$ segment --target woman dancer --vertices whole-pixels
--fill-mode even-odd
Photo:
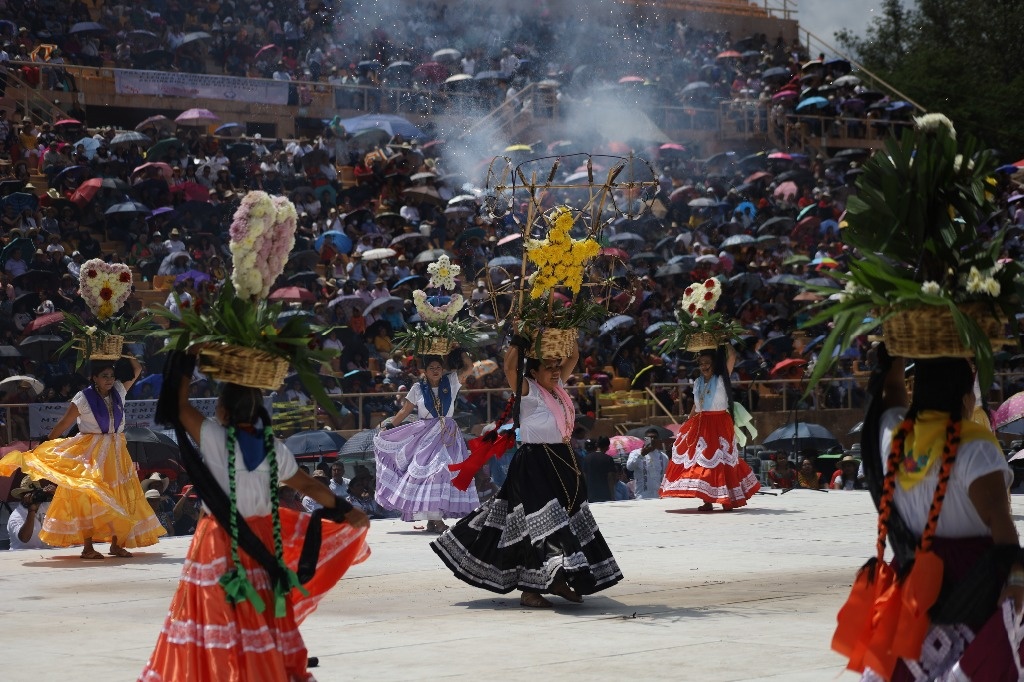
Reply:
[[[402,512],[402,519],[408,521],[427,519],[427,531],[443,532],[447,527],[442,518],[459,518],[474,510],[479,503],[475,487],[463,492],[451,485],[452,474],[447,465],[461,463],[469,455],[459,425],[453,419],[456,396],[473,365],[469,353],[461,352],[459,369],[445,373],[444,358],[434,355],[423,356],[420,360],[424,368],[424,377],[412,385],[399,411],[374,440],[377,466],[376,500],[384,507]],[[409,424],[401,423],[416,409],[419,420]]]
[[[269,550],[268,565],[240,547],[241,532],[235,523],[225,529],[214,512],[202,516],[189,547],[180,581],[154,652],[138,681],[190,679],[236,682],[270,682],[314,679],[307,671],[307,652],[297,625],[314,609],[321,596],[339,580],[351,564],[362,562],[369,554],[365,541],[368,518],[303,471],[284,445],[276,444],[260,390],[229,383],[224,384],[216,408],[216,419],[206,419],[188,403],[189,381],[183,380],[178,389],[178,413],[181,426],[199,446],[202,460],[215,480],[215,490],[203,492],[204,500],[230,495],[230,519],[237,510],[263,550]],[[341,524],[322,523],[322,543],[314,577],[300,588],[293,569],[312,517],[278,508],[278,481],[313,498]],[[281,581],[274,574],[284,573]]]
[[[133,378],[124,382],[115,379],[114,360],[94,360],[90,362],[91,385],[74,396],[67,410],[48,435],[49,440],[30,452],[12,452],[0,461],[0,475],[11,475],[19,466],[30,479],[47,479],[58,486],[39,537],[50,545],[64,547],[84,544],[81,558],[92,560],[105,558],[94,547],[93,542],[110,542],[110,556],[130,558],[132,554],[125,549],[153,545],[165,531],[146,500],[124,437],[124,402],[126,394],[141,373],[141,367],[135,358],[130,358]],[[60,438],[77,421],[80,433],[69,438]]]
[[[918,603],[916,609],[928,613],[930,625],[917,659],[890,657],[872,642],[863,658],[867,666],[863,680],[896,682],[948,679],[999,680],[1018,679],[1022,634],[1007,625],[1018,619],[1024,600],[1024,563],[1006,489],[1013,478],[999,444],[990,430],[971,421],[975,405],[973,370],[966,359],[943,358],[916,361],[913,394],[908,407],[903,358],[890,358],[882,345],[878,366],[869,386],[873,396],[861,435],[865,470],[880,496],[880,531],[887,532],[896,555],[892,565],[902,577],[920,549],[921,536],[932,536],[931,550],[941,562],[941,589],[936,604]],[[844,629],[846,610],[839,613],[839,631]]]
[[[761,486],[749,466],[740,456],[735,424],[732,415],[733,404],[729,381],[735,361],[735,355],[730,345],[720,349],[702,351],[697,355],[700,374],[694,385],[694,407],[677,435],[668,467],[659,492],[659,497],[700,498],[705,503],[697,509],[704,512],[712,511],[714,503],[721,504],[726,511],[745,505]]]
[[[525,339],[516,336],[503,361],[506,378],[521,399],[519,426],[522,443],[510,463],[507,477],[499,492],[431,544],[432,548],[461,581],[501,594],[521,589],[520,605],[548,609],[553,604],[541,594],[551,593],[573,602],[582,602],[582,596],[611,587],[623,577],[588,507],[586,486],[577,458],[569,445],[575,419],[573,403],[561,384],[570,376],[578,360],[578,347],[569,357],[521,360],[521,351],[531,344]]]

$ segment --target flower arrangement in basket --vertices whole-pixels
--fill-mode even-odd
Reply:
[[[720,312],[716,312],[715,308],[722,293],[722,283],[716,278],[710,278],[701,282],[694,282],[685,289],[683,298],[674,310],[675,323],[666,325],[655,340],[655,344],[660,345],[662,353],[670,353],[682,348],[692,352],[715,348],[741,335],[744,330],[740,325]]]
[[[1003,234],[997,231],[989,238],[979,228],[997,212],[992,193],[996,163],[989,151],[968,135],[959,139],[951,121],[938,113],[915,118],[915,125],[865,162],[855,195],[848,200],[843,241],[857,250],[847,273],[832,274],[844,284],[842,292],[820,287],[807,287],[829,297],[805,326],[833,322],[820,354],[826,360],[817,364],[811,378],[812,385],[825,374],[836,349],[845,350],[855,338],[881,325],[890,353],[915,358],[974,357],[983,387],[991,381],[993,359],[992,342],[1002,343],[1004,319],[1013,319],[1022,302],[1022,268],[1018,263],[1001,259]]]
[[[573,238],[570,233],[582,216],[567,206],[558,206],[542,217],[541,223],[547,228],[546,236],[539,239],[530,238],[525,241],[525,260],[536,267],[536,271],[527,278],[520,292],[519,330],[531,339],[531,346],[526,355],[545,358],[566,357],[576,348],[578,329],[607,314],[606,307],[586,297],[581,297],[586,264],[600,253],[600,244],[589,234],[581,239]],[[571,298],[556,291],[560,286],[570,292]]]
[[[312,396],[328,410],[333,406],[317,378],[318,363],[329,361],[329,352],[309,348],[314,337],[326,331],[310,324],[305,316],[289,316],[283,324],[279,322],[283,304],[268,301],[267,297],[273,284],[283,271],[287,257],[294,244],[296,213],[294,206],[286,197],[274,197],[260,191],[247,193],[233,216],[229,245],[234,262],[229,280],[224,283],[206,310],[184,308],[178,316],[160,305],[155,312],[175,323],[162,333],[171,339],[168,350],[199,350],[199,370],[216,380],[274,391],[282,385],[291,365]]]
[[[89,359],[116,360],[121,357],[123,345],[126,338],[142,335],[153,327],[151,316],[144,314],[129,316],[119,314],[132,292],[133,280],[130,268],[125,264],[107,263],[100,259],[92,259],[82,264],[79,279],[79,292],[94,318],[94,323],[65,311],[63,328],[72,338],[60,348],[59,353],[72,349],[78,350],[77,367]]]
[[[458,317],[466,302],[461,294],[448,294],[456,288],[455,278],[462,272],[460,266],[451,263],[448,255],[442,255],[437,261],[426,266],[429,276],[427,288],[439,290],[439,295],[429,296],[425,290],[413,291],[413,301],[422,322],[415,327],[396,333],[395,340],[399,348],[410,351],[416,355],[438,355],[443,357],[456,348],[472,345],[475,339],[473,320]]]

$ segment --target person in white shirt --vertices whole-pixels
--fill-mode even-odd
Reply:
[[[174,315],[180,316],[182,309],[186,309],[191,308],[192,302],[191,294],[185,290],[186,282],[175,283],[174,289],[168,296],[163,305]]]
[[[370,292],[371,299],[375,300],[381,298],[387,298],[391,295],[384,282],[381,278],[377,278],[374,282],[373,288]]]
[[[633,472],[635,485],[635,499],[657,499],[659,490],[668,462],[668,457],[662,449],[661,442],[656,429],[649,429],[645,434],[643,446],[630,452],[627,459],[626,470]]]
[[[502,56],[500,60],[500,70],[504,73],[510,75],[515,73],[519,66],[520,61],[516,55],[511,52],[508,48],[502,48]]]
[[[329,483],[330,490],[338,497],[345,498],[348,494],[348,485],[351,480],[344,477],[345,469],[344,463],[336,460],[331,467],[331,477]]]
[[[470,76],[475,75],[476,61],[471,54],[468,54],[462,58],[461,62],[462,72]]]
[[[181,239],[181,233],[177,228],[173,228],[169,235],[169,239],[165,240],[163,244],[167,254],[182,252],[185,252],[187,247]]]
[[[39,531],[42,527],[46,511],[49,505],[48,501],[38,501],[44,497],[49,497],[44,489],[36,482],[26,481],[18,488],[11,491],[11,496],[20,499],[20,503],[12,511],[7,524],[11,550],[36,549],[47,548],[51,546],[39,539]]]
[[[479,303],[488,299],[489,295],[486,289],[486,282],[483,280],[478,280],[476,290],[475,288],[471,295],[471,301],[474,303]]]

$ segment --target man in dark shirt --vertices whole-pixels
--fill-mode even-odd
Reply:
[[[592,503],[599,502],[613,501],[615,497],[614,491],[615,485],[615,460],[606,453],[611,441],[606,437],[602,437],[595,440],[588,440],[585,445],[584,471],[588,490],[588,502]]]

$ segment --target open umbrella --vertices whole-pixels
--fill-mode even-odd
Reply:
[[[34,377],[25,375],[13,375],[0,381],[0,393],[14,392],[20,390],[32,390],[37,395],[41,394],[44,389],[44,384]]]
[[[373,440],[379,429],[368,429],[357,433],[349,438],[344,444],[338,452],[339,458],[353,459],[372,458],[374,454]]]
[[[135,128],[136,131],[143,131],[152,128],[165,131],[171,131],[175,128],[174,122],[163,115],[156,115],[147,118],[138,124]]]
[[[432,55],[432,60],[439,62],[453,62],[457,61],[462,57],[462,53],[458,50],[453,48],[446,48],[435,51]]]
[[[803,368],[808,364],[807,360],[800,358],[787,358],[776,364],[770,371],[770,376],[777,377]]]
[[[175,284],[190,281],[197,285],[207,281],[211,281],[211,276],[204,272],[192,269],[180,274],[175,277]]]
[[[193,108],[185,111],[180,114],[175,118],[175,122],[180,125],[197,126],[202,126],[214,123],[220,120],[220,118],[207,109],[197,108]]]
[[[364,261],[373,260],[381,260],[393,257],[397,255],[397,251],[393,249],[384,247],[386,248],[380,248],[368,249],[361,254]]]
[[[328,307],[340,306],[345,309],[357,309],[361,311],[366,308],[367,302],[361,296],[354,294],[337,296],[328,303]]]
[[[428,281],[428,278],[422,275],[410,275],[395,282],[392,286],[392,290],[402,286],[419,287],[425,286]]]
[[[82,122],[78,120],[69,118],[67,119],[62,119],[54,123],[54,127],[68,127],[81,126]]]
[[[636,321],[634,317],[627,315],[616,315],[603,323],[600,327],[600,333],[603,334],[609,333],[617,329],[634,324]]]
[[[1024,391],[1012,396],[1001,404],[992,415],[992,425],[993,429],[1002,433],[1013,434],[1024,434]]]
[[[31,358],[40,362],[47,362],[51,352],[63,345],[64,341],[62,337],[52,334],[36,334],[23,339],[17,344],[23,354]]]
[[[448,77],[449,71],[448,67],[437,61],[433,61],[423,63],[415,67],[412,72],[412,76],[418,80],[430,83],[439,83],[443,81]]]
[[[182,144],[176,137],[170,137],[158,141],[149,148],[146,153],[146,159],[158,160],[178,149]]]
[[[599,252],[599,256],[618,258],[622,260],[629,260],[630,258],[629,254],[620,248],[610,247],[602,247]]]
[[[461,232],[456,239],[454,243],[455,245],[459,245],[471,239],[481,239],[485,238],[486,234],[484,230],[480,228],[470,228]]]
[[[269,300],[276,301],[310,302],[315,301],[315,295],[307,289],[295,286],[289,286],[280,288],[270,293]]]
[[[151,209],[141,203],[134,201],[129,201],[112,205],[105,211],[105,215],[114,215],[145,214],[151,213]]]
[[[318,251],[322,250],[324,244],[327,239],[330,239],[335,249],[341,252],[346,253],[350,252],[353,245],[350,237],[343,232],[336,230],[329,230],[318,236],[314,243],[314,247]]]
[[[797,422],[796,424],[790,423],[773,432],[761,442],[767,448],[773,450],[779,450],[795,454],[807,450],[822,452],[841,446],[837,438],[826,428],[818,424],[805,422]]]
[[[141,466],[145,466],[169,460],[180,461],[180,454],[178,444],[167,435],[145,427],[134,427],[125,429],[124,436],[129,454],[132,460]]]
[[[454,255],[449,251],[442,249],[429,249],[421,252],[413,259],[413,263],[428,263],[437,261],[442,256],[447,254],[450,258],[454,258]]]
[[[162,177],[166,180],[170,180],[172,178],[173,172],[169,164],[162,162],[147,162],[137,167],[133,170],[131,175],[134,180],[142,176],[147,171],[154,169],[159,172]]]
[[[498,370],[497,362],[490,360],[482,360],[474,362],[473,367],[471,371],[471,375],[477,378],[481,378]]]
[[[211,34],[204,31],[197,31],[193,32],[187,33],[181,38],[178,48],[198,41],[207,40],[214,38]]]
[[[309,430],[296,433],[285,440],[285,446],[293,455],[316,454],[335,455],[347,442],[345,438],[335,431],[321,430]]]
[[[640,438],[644,438],[647,432],[651,430],[657,431],[659,440],[670,440],[675,437],[675,433],[664,426],[654,425],[649,425],[628,430],[625,435]]]
[[[73,145],[76,150],[80,145],[84,150],[86,158],[90,160],[93,159],[100,146],[101,142],[93,137],[83,137],[75,142]]]
[[[389,306],[395,306],[400,309],[404,306],[406,300],[395,296],[389,296],[376,299],[369,305],[365,308],[364,313],[368,315],[386,308]]]
[[[521,259],[513,256],[502,256],[491,259],[486,265],[490,268],[501,268],[514,267],[522,263]]]
[[[5,208],[10,207],[14,209],[18,214],[26,210],[35,210],[38,205],[38,199],[34,194],[30,194],[26,192],[16,192],[5,197],[0,202]]]
[[[632,451],[643,447],[644,441],[640,438],[628,435],[618,435],[610,437],[610,445],[606,452],[607,455],[615,457],[624,457]]]
[[[502,246],[513,242],[522,239],[523,236],[522,233],[515,233],[510,235],[503,237],[497,241],[497,245]]]
[[[68,31],[70,35],[78,34],[101,33],[105,33],[108,29],[100,23],[92,21],[74,23]]]
[[[18,349],[13,346],[9,345],[0,345],[0,358],[11,357],[22,357],[22,353]]]
[[[237,122],[230,122],[221,125],[215,129],[214,133],[217,135],[226,136],[235,136],[240,134],[245,128],[245,124]]]
[[[399,135],[406,139],[427,139],[426,134],[419,128],[408,120],[398,115],[382,114],[368,114],[360,116],[341,120],[340,123],[350,135],[359,131],[374,128],[384,129],[390,136]]]

